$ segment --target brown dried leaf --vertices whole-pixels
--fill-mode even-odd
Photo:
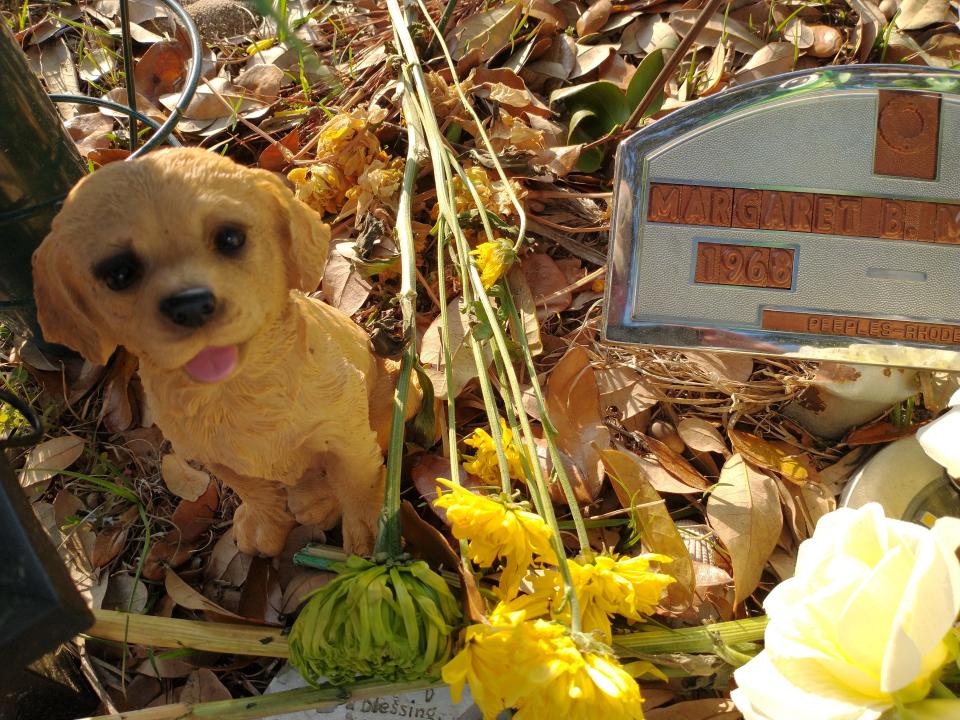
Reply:
[[[171,599],[178,605],[185,608],[204,612],[205,616],[211,621],[228,622],[250,622],[248,618],[228,611],[204,596],[179,577],[172,569],[168,569],[164,579],[164,586]]]
[[[658,439],[650,436],[644,436],[644,440],[651,452],[655,455],[662,466],[671,474],[685,484],[700,491],[708,489],[709,484],[705,478],[684,458]]]
[[[460,559],[442,533],[420,517],[413,505],[408,501],[403,501],[400,508],[402,534],[406,542],[406,548],[414,557],[425,560],[435,569],[441,568],[452,571],[459,565]]]
[[[156,102],[160,95],[175,92],[185,74],[190,55],[188,48],[176,40],[164,40],[150,46],[137,62],[134,69],[134,76],[137,90],[142,93],[152,102]]]
[[[612,55],[616,52],[616,45],[612,44],[588,45],[582,45],[578,44],[576,57],[573,71],[570,75],[571,79],[583,76],[599,68]]]
[[[701,452],[713,452],[728,456],[730,452],[719,431],[710,423],[702,418],[692,417],[682,418],[677,427],[677,432],[686,445],[693,450]]]
[[[750,59],[735,75],[737,82],[744,83],[761,79],[784,73],[794,68],[796,53],[794,45],[790,42],[774,42],[766,45],[754,54]]]
[[[512,267],[508,275],[511,294],[519,315],[527,343],[533,356],[541,355],[543,346],[540,334],[540,326],[537,317],[533,295],[525,276],[518,268]]]
[[[211,480],[208,474],[191,466],[187,461],[174,453],[169,453],[163,456],[161,463],[161,475],[168,490],[184,500],[195,501],[201,497],[207,489]]]
[[[759,583],[764,568],[777,543],[784,522],[776,483],[772,477],[751,467],[738,453],[728,459],[721,471],[720,479],[708,498],[706,516],[711,526],[728,550],[733,568],[735,591],[734,605],[738,606],[752,593]]]
[[[887,23],[886,18],[875,3],[870,0],[847,0],[848,4],[859,14],[856,37],[857,59],[862,62],[866,60],[873,48],[875,42],[882,32]]]
[[[674,49],[680,41],[675,30],[657,14],[642,16],[633,21],[623,32],[621,40],[620,52],[627,55],[643,53],[648,54],[658,49]]]
[[[434,453],[423,453],[418,456],[410,472],[414,484],[421,497],[425,500],[433,512],[446,523],[446,515],[445,510],[434,505],[437,494],[437,478],[451,480],[451,466],[450,459]],[[462,485],[468,485],[468,477],[461,464],[457,463],[458,478]]]
[[[453,397],[457,397],[469,381],[478,376],[472,352],[467,340],[470,332],[468,315],[460,310],[460,300],[457,298],[450,302],[447,309],[453,385],[449,390]],[[435,397],[447,397],[447,385],[445,367],[445,353],[442,343],[441,318],[439,314],[424,333],[420,353],[420,358],[434,387]],[[487,366],[492,361],[492,357],[488,352],[485,357]]]
[[[201,668],[190,673],[180,695],[180,703],[192,704],[228,700],[232,699],[231,694],[211,670],[205,668]]]
[[[520,264],[520,269],[526,280],[534,299],[537,317],[541,322],[568,308],[572,301],[572,294],[564,289],[569,286],[562,272],[552,257],[542,253],[535,253],[525,257]]]
[[[25,461],[23,470],[20,476],[20,483],[23,488],[28,488],[48,481],[59,472],[68,468],[83,454],[84,442],[82,438],[72,435],[64,435],[43,442],[35,446],[29,453]]]
[[[279,140],[266,147],[261,153],[258,159],[258,167],[275,172],[280,172],[289,167],[291,160],[288,158],[300,150],[300,127],[298,126]],[[329,260],[324,272],[329,272]]]
[[[709,352],[684,352],[685,356],[710,378],[715,383],[721,387],[729,383],[744,383],[748,381],[753,371],[753,357],[737,353]]]
[[[610,0],[597,0],[589,6],[576,23],[576,33],[581,37],[595,33],[601,29],[606,23],[610,16],[612,7]]]
[[[353,262],[338,252],[332,251],[325,267],[321,290],[324,301],[348,315],[353,315],[361,308],[368,298],[372,288],[370,280],[358,272]]]
[[[172,515],[170,520],[178,529],[182,540],[187,543],[193,542],[206,532],[215,518],[219,503],[219,491],[216,483],[210,482],[202,495],[195,501],[185,500],[181,501]]]
[[[589,362],[588,354],[582,346],[573,346],[553,369],[547,382],[546,405],[550,422],[556,430],[557,447],[571,459],[575,475],[569,478],[576,496],[582,502],[593,502],[599,493],[603,478],[600,460],[598,453],[610,445],[610,434],[603,422],[595,373]]]
[[[121,525],[115,525],[102,531],[97,534],[91,557],[91,563],[96,568],[102,568],[119,555],[124,547],[129,530],[129,522]]]
[[[127,573],[121,573],[110,576],[108,587],[102,601],[102,608],[108,610],[116,610],[140,614],[145,612],[149,598],[149,593],[147,587],[142,581]]]
[[[276,624],[280,622],[280,613],[283,603],[283,596],[278,573],[271,559],[257,557],[252,560],[246,580],[242,586],[238,612],[245,617],[256,621],[271,624]]]
[[[722,13],[717,13],[708,21],[706,26],[697,37],[697,43],[703,46],[714,47],[721,39],[732,43],[736,51],[751,55],[762,48],[764,44],[762,40],[744,24],[730,18],[725,18]],[[679,10],[671,14],[669,22],[671,26],[681,37],[686,35],[691,29],[701,10]]]
[[[521,15],[521,2],[508,2],[493,7],[489,10],[473,15],[457,25],[448,41],[452,57],[457,61],[463,60],[472,50],[477,54],[476,63],[488,60],[509,43],[517,21]]]
[[[646,720],[737,720],[742,717],[732,700],[721,698],[709,698],[682,702],[666,707],[654,709],[644,713]]]
[[[104,399],[101,415],[107,428],[112,432],[121,432],[131,427],[135,418],[135,400],[131,392],[131,382],[138,366],[138,361],[136,357],[125,351],[120,351],[117,356],[108,374],[104,387]]]
[[[895,19],[896,26],[901,30],[918,30],[937,23],[956,21],[956,13],[951,10],[951,6],[949,0],[903,0],[899,7],[899,12]]]
[[[749,433],[730,429],[728,434],[735,451],[756,466],[775,472],[793,483],[819,482],[819,478],[808,455],[797,451],[787,444],[779,441],[767,441]]]
[[[293,574],[283,593],[281,612],[284,616],[294,612],[305,599],[306,595],[322,587],[336,577],[336,573],[304,568],[294,568]]]
[[[611,482],[623,508],[632,510],[638,520],[637,526],[644,546],[647,550],[673,557],[673,562],[664,566],[663,571],[676,578],[677,582],[667,587],[664,605],[674,612],[682,611],[692,603],[695,585],[693,564],[688,550],[660,495],[649,482],[639,458],[634,454],[623,450],[606,449],[599,454],[611,478]]]

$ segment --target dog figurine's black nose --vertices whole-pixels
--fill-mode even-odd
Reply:
[[[216,308],[216,299],[213,293],[207,288],[189,288],[163,299],[159,306],[160,311],[177,325],[194,328],[204,325],[212,316]]]

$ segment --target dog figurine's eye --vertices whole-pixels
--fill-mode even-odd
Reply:
[[[226,226],[219,229],[214,236],[214,244],[219,253],[229,256],[236,255],[244,245],[246,240],[246,235],[243,229],[232,226]]]
[[[107,259],[99,263],[94,269],[94,274],[111,290],[117,292],[127,289],[137,281],[142,273],[142,265],[137,256],[130,251]]]

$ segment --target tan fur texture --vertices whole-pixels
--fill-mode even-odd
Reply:
[[[39,321],[47,339],[74,348],[92,362],[104,364],[118,345],[139,357],[141,378],[158,425],[179,455],[201,462],[243,498],[235,517],[235,537],[242,552],[279,555],[289,530],[297,523],[333,526],[342,514],[344,544],[349,553],[371,551],[383,496],[383,451],[389,429],[396,364],[373,355],[367,335],[343,313],[303,294],[317,289],[327,254],[330,230],[271,173],[243,167],[216,154],[196,149],[161,150],[136,161],[110,164],[77,184],[33,259]],[[159,310],[160,303],[172,293],[195,287],[210,288],[218,301],[212,318],[200,327],[180,327]],[[239,366],[225,381],[204,383],[194,380],[183,367],[206,347],[239,346]],[[142,276],[129,288],[114,292],[93,271],[104,258],[131,251],[143,262]],[[236,258],[218,254],[211,237],[225,224],[243,227],[247,241]]]

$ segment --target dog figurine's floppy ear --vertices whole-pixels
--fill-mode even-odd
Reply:
[[[69,235],[54,220],[53,228],[32,256],[33,278],[38,320],[46,341],[65,345],[77,351],[92,364],[105,365],[118,346],[105,338],[105,317],[95,302],[86,294],[91,280],[83,276],[75,258],[68,251]]]
[[[327,259],[330,240],[330,227],[321,221],[318,214],[294,196],[293,192],[274,174],[264,170],[254,170],[256,181],[260,186],[273,195],[281,209],[285,227],[281,232],[285,248],[285,261],[289,287],[311,293],[319,286]]]

